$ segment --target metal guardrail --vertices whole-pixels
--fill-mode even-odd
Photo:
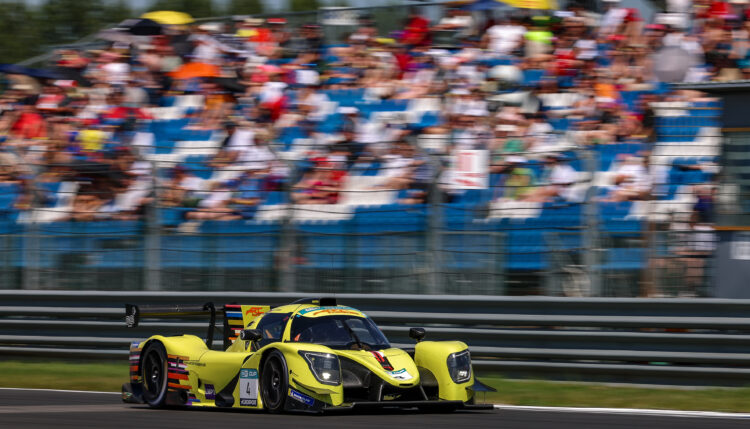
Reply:
[[[456,295],[385,295],[337,294],[338,302],[362,309],[374,319],[395,345],[409,346],[408,327],[426,326],[428,340],[459,339],[469,344],[478,371],[501,373],[511,377],[540,377],[557,379],[700,385],[748,385],[750,379],[750,300],[698,299],[637,299],[460,296]],[[299,294],[277,293],[183,292],[156,293],[124,292],[7,291],[0,292],[0,357],[26,356],[93,359],[126,360],[129,342],[157,333],[169,335],[190,334],[205,336],[206,323],[189,319],[175,320],[146,319],[135,329],[125,329],[124,303],[157,304],[247,303],[283,304],[299,298]],[[220,344],[221,333],[217,332],[214,344]]]

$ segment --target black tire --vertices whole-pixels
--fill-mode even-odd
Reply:
[[[143,399],[152,407],[160,407],[164,406],[167,389],[167,366],[166,351],[162,343],[155,341],[149,343],[144,350],[142,355],[141,370],[143,389]]]
[[[269,412],[276,413],[283,411],[288,391],[288,372],[286,363],[283,354],[276,350],[272,350],[265,360],[260,375],[260,390],[262,400],[265,407]]]

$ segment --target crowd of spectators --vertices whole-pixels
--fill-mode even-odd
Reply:
[[[380,35],[371,17],[364,14],[343,43],[328,43],[316,23],[291,29],[284,19],[245,18],[228,23],[165,27],[163,34],[135,41],[118,40],[99,50],[57,52],[56,67],[65,77],[38,81],[13,75],[0,98],[0,131],[3,135],[0,186],[18,191],[11,207],[22,212],[32,207],[48,207],[41,219],[60,220],[135,219],[156,199],[164,207],[186,207],[186,220],[248,219],[273,191],[288,191],[294,204],[340,204],[349,174],[377,164],[380,181],[373,190],[397,190],[399,203],[425,203],[437,176],[441,198],[449,202],[462,192],[451,187],[450,154],[463,149],[487,149],[492,198],[537,202],[582,199],[574,187],[584,166],[569,156],[575,148],[626,142],[642,142],[646,149],[613,162],[613,183],[600,198],[605,202],[650,199],[659,171],[649,164],[649,149],[655,140],[653,101],[701,101],[699,93],[664,89],[666,72],[682,73],[678,80],[723,80],[748,78],[750,69],[750,9],[726,3],[700,1],[667,3],[671,13],[658,14],[653,22],[644,22],[637,9],[623,8],[610,0],[602,14],[591,13],[573,1],[567,9],[542,13],[519,10],[480,14],[449,8],[441,19],[432,21],[413,8],[400,31]],[[144,131],[154,132],[176,96],[187,103],[176,137],[166,139],[217,142],[198,164],[147,156],[162,153],[163,138],[143,143]],[[334,93],[355,94],[370,102],[409,106],[424,105],[417,120],[375,115],[347,102],[328,112]],[[669,55],[690,60],[682,70],[669,70],[658,58]],[[700,210],[707,210],[712,193],[701,190]],[[638,93],[636,100],[626,100],[624,93]],[[294,138],[285,143],[289,130],[294,130]]]

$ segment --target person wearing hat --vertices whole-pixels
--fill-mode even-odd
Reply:
[[[524,201],[534,192],[536,184],[536,179],[533,170],[522,166],[527,162],[525,158],[518,156],[509,156],[505,159],[508,164],[508,175],[501,187],[503,198],[511,200]]]
[[[364,148],[364,145],[358,141],[358,134],[360,126],[359,121],[359,110],[354,106],[349,107],[345,106],[340,108],[336,111],[343,116],[340,128],[341,140],[335,144],[336,150],[341,150],[347,154],[347,160],[350,165],[357,159]]]
[[[566,158],[562,155],[558,153],[551,153],[545,156],[545,163],[543,177],[541,181],[542,185],[529,194],[527,198],[529,201],[544,202],[549,202],[557,198],[560,198],[566,201],[571,201],[575,198],[571,191],[572,185],[576,183],[578,179],[578,173],[566,162]]]

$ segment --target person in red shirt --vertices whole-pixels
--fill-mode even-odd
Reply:
[[[421,16],[416,8],[412,8],[404,31],[401,38],[401,43],[414,46],[423,46],[430,43],[429,30],[429,20]]]
[[[46,137],[46,124],[44,118],[36,111],[32,105],[26,104],[21,108],[21,112],[11,128],[11,136],[27,139],[41,138]]]
[[[142,120],[151,119],[151,117],[139,108],[125,106],[123,102],[123,94],[120,92],[113,92],[108,98],[110,108],[102,114],[102,119],[117,120],[124,120],[130,118],[131,116],[137,119]]]

